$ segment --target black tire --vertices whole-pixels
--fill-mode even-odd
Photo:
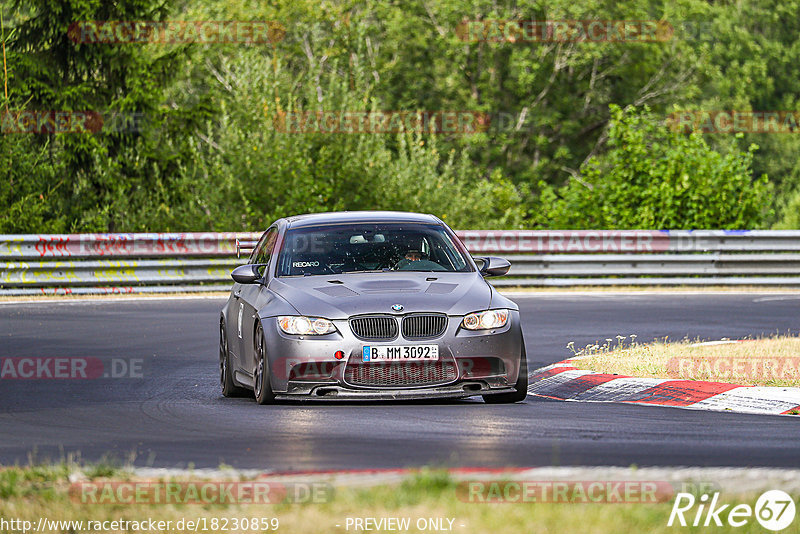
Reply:
[[[224,322],[220,321],[219,365],[220,369],[220,381],[223,397],[240,397],[247,394],[247,390],[241,387],[237,386],[233,380],[233,373],[230,364],[230,354],[228,350],[227,338],[224,326]]]
[[[483,399],[486,404],[493,404],[514,403],[523,401],[527,397],[528,379],[528,370],[525,346],[523,341],[521,346],[520,367],[517,381],[514,387],[514,392],[483,396]]]
[[[270,376],[271,376],[269,365],[264,346],[264,340],[263,327],[258,322],[255,334],[254,343],[254,347],[257,365],[254,375],[254,394],[257,403],[261,405],[272,404],[275,400],[275,395],[271,386]]]

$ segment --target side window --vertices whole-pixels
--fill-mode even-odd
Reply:
[[[270,228],[265,234],[259,242],[251,256],[250,263],[255,264],[263,264],[264,266],[259,268],[259,271],[263,276],[266,271],[266,265],[269,264],[273,251],[277,237],[277,228]]]

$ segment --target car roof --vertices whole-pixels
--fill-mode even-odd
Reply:
[[[307,214],[288,217],[283,219],[290,228],[304,227],[327,224],[338,224],[374,222],[385,223],[389,222],[441,224],[440,220],[433,215],[396,211],[343,211],[339,212],[330,212]]]

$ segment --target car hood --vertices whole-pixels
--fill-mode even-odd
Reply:
[[[327,276],[285,277],[273,279],[269,284],[269,288],[290,303],[300,314],[335,319],[345,319],[354,315],[370,313],[383,313],[438,312],[450,315],[461,315],[488,308],[492,297],[492,290],[479,273],[443,273],[439,272],[399,273],[382,272],[378,273],[353,273]],[[397,303],[404,308],[399,312],[392,309]]]

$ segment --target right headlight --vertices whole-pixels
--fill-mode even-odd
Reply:
[[[337,331],[332,322],[326,319],[322,318],[299,316],[278,316],[278,324],[280,328],[284,333],[294,335],[324,335]]]
[[[462,322],[462,326],[468,330],[480,330],[501,328],[507,324],[510,312],[506,309],[495,309],[481,312],[472,313],[465,316]]]

